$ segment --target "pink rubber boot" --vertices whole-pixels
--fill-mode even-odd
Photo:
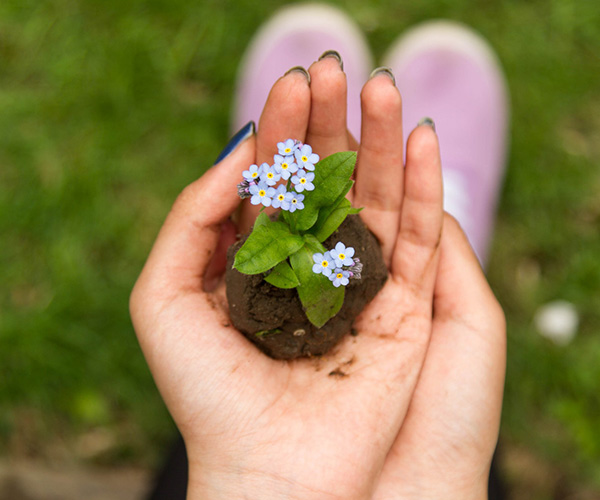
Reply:
[[[356,139],[360,137],[360,91],[362,86],[368,79],[372,66],[372,57],[363,34],[352,20],[340,10],[331,6],[316,4],[301,4],[281,9],[260,28],[249,45],[240,65],[234,101],[231,130],[235,132],[251,119],[257,123],[271,88],[277,79],[293,66],[302,66],[306,69],[324,53],[329,50],[337,51],[343,59],[343,68],[347,76],[348,90],[348,127]]]
[[[497,202],[504,172],[507,147],[508,93],[501,67],[492,49],[479,35],[459,24],[446,21],[427,22],[409,31],[392,46],[384,58],[384,64],[392,69],[403,100],[403,124],[406,137],[423,117],[431,117],[435,123],[440,144],[444,181],[444,204],[447,211],[456,217],[465,231],[481,263],[485,267],[489,244],[493,230]]]

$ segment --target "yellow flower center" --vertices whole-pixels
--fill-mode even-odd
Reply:
[[[284,195],[283,194],[279,194],[278,196],[278,200],[281,201],[285,200],[284,199]]]
[[[306,178],[301,178],[300,181],[301,184],[305,184],[306,182]]]
[[[267,175],[268,178],[271,179],[273,178],[273,173],[271,172],[270,171]]]
[[[258,176],[258,172],[254,172],[251,174],[252,178],[256,178]]]
[[[343,259],[344,261],[346,257],[345,254],[341,253],[338,254],[339,259],[343,261]]]
[[[266,191],[264,190],[259,190],[258,194],[260,197],[264,197],[266,195]]]
[[[339,279],[341,279],[343,276],[343,274],[341,273],[339,273],[335,276]]]
[[[289,148],[285,148],[284,151],[285,153],[289,153],[291,152],[291,148],[287,147]]]
[[[323,268],[327,268],[329,264],[330,263],[326,260],[323,260],[322,262],[322,266]]]
[[[281,167],[283,170],[287,170],[288,168],[288,164],[284,162],[284,163],[281,164]]]
[[[292,201],[293,204],[296,204],[297,203],[297,199],[293,198]]]
[[[307,162],[308,160],[309,159],[305,156],[302,156],[301,159],[302,162]]]

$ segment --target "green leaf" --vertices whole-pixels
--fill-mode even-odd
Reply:
[[[307,317],[311,323],[320,328],[330,319],[337,314],[342,306],[344,299],[344,287],[335,288],[329,279],[321,274],[317,274],[312,271],[312,267],[314,263],[312,258],[313,250],[306,245],[298,251],[290,256],[291,265],[301,284],[297,289],[299,297],[302,303]]]
[[[314,253],[324,253],[326,250],[319,240],[313,235],[309,233],[305,233],[303,237],[307,247]]]
[[[269,217],[265,212],[261,212],[257,217],[254,224],[253,229],[259,226],[263,226],[269,223],[270,222],[270,218]]]
[[[293,270],[287,262],[288,261],[282,261],[274,267],[271,273],[265,277],[265,281],[279,288],[286,289],[296,288],[300,283],[296,275]]]
[[[345,198],[347,193],[348,193],[354,184],[354,180],[349,180],[344,187],[342,191],[335,201],[328,206],[325,206],[320,209],[319,212],[317,221],[311,229],[318,228],[322,226],[324,222],[329,216],[338,206]]]
[[[303,246],[304,242],[301,236],[290,233],[289,227],[284,223],[270,220],[266,214],[261,214],[257,219],[252,232],[246,241],[238,251],[236,255],[233,267],[245,274],[256,274],[265,272],[274,267]]]
[[[329,215],[326,220],[322,221],[321,225],[314,230],[314,235],[318,241],[322,242],[330,236],[342,223],[346,218],[349,213],[351,213],[352,207],[350,201],[344,198],[334,209]]]
[[[313,191],[305,193],[304,204],[304,209],[294,212],[293,216],[295,229],[299,231],[306,231],[316,223],[320,207],[335,206],[336,200],[341,196],[345,196],[344,189],[349,189],[348,185],[356,162],[356,152],[348,152],[342,152],[331,155],[318,162],[315,168],[315,178],[313,182],[316,188]]]

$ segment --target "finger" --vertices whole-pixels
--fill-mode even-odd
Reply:
[[[404,193],[399,234],[394,250],[392,265],[392,278],[404,284],[418,296],[424,299],[423,303],[430,309],[438,258],[438,250],[443,221],[443,192],[441,166],[438,141],[433,126],[420,125],[408,137],[404,183]]]
[[[351,133],[348,129],[347,134],[348,149],[351,151],[358,151],[359,145],[358,141],[356,139]]]
[[[204,292],[204,281],[213,279],[207,267],[216,260],[215,253],[221,243],[228,238],[227,219],[239,204],[236,186],[243,172],[256,156],[256,139],[253,133],[224,159],[205,173],[200,179],[186,187],[174,204],[159,234],[130,298],[130,313],[139,342],[161,393],[183,433],[195,431],[185,412],[179,413],[190,399],[202,393],[205,408],[212,406],[207,397],[224,393],[215,387],[246,382],[255,385],[262,379],[267,365],[256,348],[233,327],[225,305],[218,300],[222,297]],[[253,370],[236,370],[239,365],[252,366]],[[196,378],[198,373],[212,373],[211,377]]]
[[[348,129],[347,133],[348,149],[350,151],[358,151],[359,147],[359,143]],[[345,197],[351,202],[353,206],[355,206],[354,197],[354,189],[353,187]],[[355,180],[355,174],[353,174],[352,179]]]
[[[262,114],[259,123],[256,141],[257,154],[254,160],[260,166],[264,161],[272,165],[274,161],[273,157],[277,152],[277,143],[290,138],[305,141],[306,133],[310,112],[310,75],[305,69],[298,67],[291,70],[276,82],[270,92]],[[244,200],[238,221],[238,230],[242,233],[247,232],[260,212],[261,206],[252,206],[249,200]]]
[[[443,225],[443,234],[440,247],[440,261],[435,285],[434,302],[435,319],[441,321],[452,320],[472,324],[504,324],[504,314],[488,283],[478,260],[464,233],[456,219],[449,214],[445,214]]]
[[[310,66],[309,71],[311,78],[311,108],[306,139],[306,143],[310,144],[313,150],[323,158],[337,152],[347,151],[349,147],[346,118],[347,108],[347,91],[346,76],[343,70],[343,63],[338,53],[334,51],[328,51],[319,60]]]
[[[174,204],[159,234],[134,290],[132,301],[142,289],[142,296],[151,291],[154,298],[171,296],[182,291],[201,292],[205,273],[215,252],[220,234],[221,225],[237,207],[239,203],[236,186],[242,176],[242,172],[255,158],[255,135],[250,135],[228,156],[209,170],[198,180],[186,187]]]
[[[403,187],[403,137],[402,132],[401,97],[389,72],[378,72],[364,86],[361,94],[362,110],[363,114],[360,145],[358,155],[353,204],[358,207],[364,207],[361,216],[369,228],[379,240],[385,262],[389,266],[398,230]]]

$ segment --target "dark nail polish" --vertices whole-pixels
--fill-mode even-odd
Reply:
[[[338,62],[342,71],[344,70],[344,68],[343,61],[341,56],[337,51],[333,50],[326,50],[318,59],[319,61],[323,59],[328,57],[335,58]]]
[[[310,75],[306,69],[304,67],[300,66],[296,66],[290,69],[283,75],[284,77],[293,72],[298,72],[304,75],[309,83],[309,85],[311,80]]]
[[[435,124],[433,120],[429,117],[424,117],[418,122],[417,126],[421,126],[423,125],[430,126],[434,131],[435,133],[436,129]]]
[[[396,85],[396,81],[391,69],[392,68],[386,67],[379,67],[375,69],[374,69],[370,75],[369,79],[371,79],[381,74],[384,74],[388,76],[392,81],[394,85]]]
[[[246,125],[241,128],[231,139],[225,147],[221,152],[217,158],[214,164],[217,164],[228,156],[243,142],[250,137],[255,134],[256,127],[254,121],[249,121]]]

